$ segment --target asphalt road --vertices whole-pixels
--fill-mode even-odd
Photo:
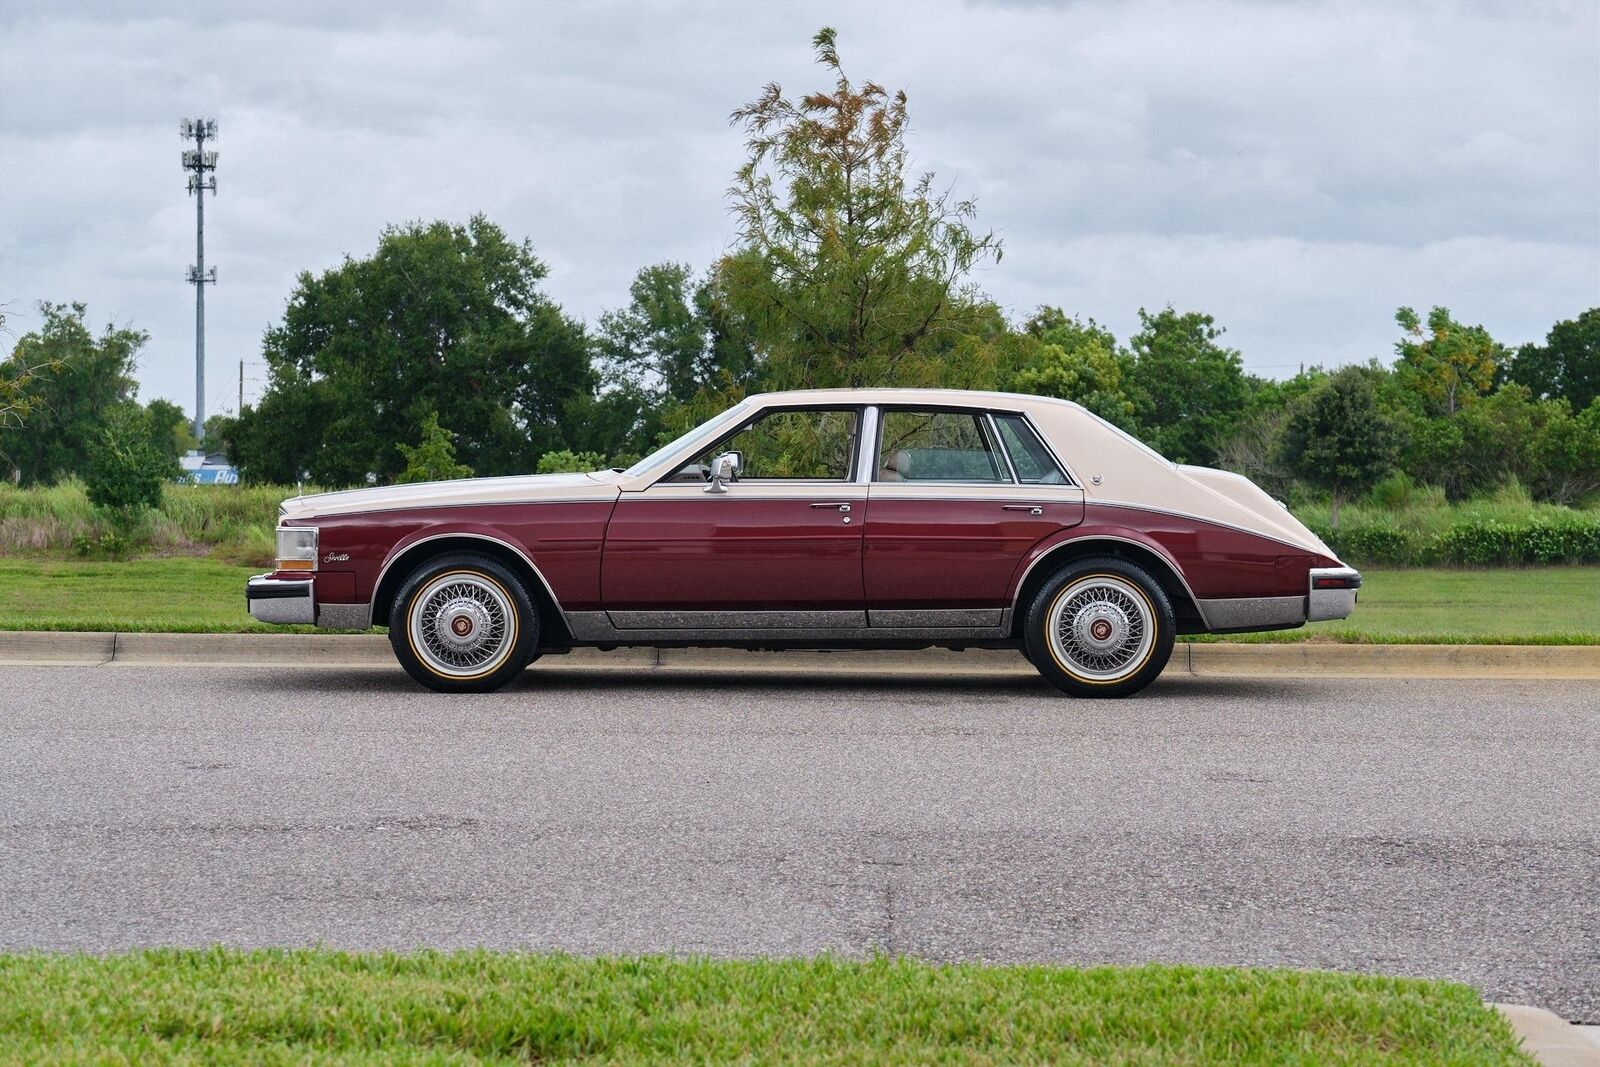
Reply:
[[[853,954],[879,950],[938,959],[1087,962],[1182,961],[1312,967],[1459,978],[1497,1000],[1539,1004],[1572,1019],[1600,1021],[1600,694],[1594,682],[1167,678],[1133,701],[1060,700],[1029,679],[933,680],[534,672],[504,694],[457,699],[419,692],[398,670],[0,667],[0,949],[103,950],[154,944],[519,947],[592,953]]]

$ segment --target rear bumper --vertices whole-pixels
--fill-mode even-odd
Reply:
[[[1310,571],[1309,590],[1307,601],[1307,622],[1313,622],[1347,618],[1352,612],[1357,600],[1357,592],[1363,582],[1359,572],[1349,567],[1315,568]]]
[[[1306,623],[1346,618],[1353,612],[1362,575],[1349,567],[1313,568],[1309,573],[1307,595],[1298,596],[1204,599],[1196,602],[1208,633],[1255,632],[1299,627]]]
[[[272,624],[316,624],[316,615],[311,575],[303,579],[280,579],[267,574],[252,577],[248,580],[245,593],[248,611],[257,621]]]

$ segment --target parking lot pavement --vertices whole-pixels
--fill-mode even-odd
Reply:
[[[0,947],[105,950],[151,944],[522,947],[591,953],[702,952],[718,954],[903,953],[937,959],[1084,962],[1182,961],[1332,968],[1464,979],[1496,1001],[1538,1004],[1569,1018],[1600,1022],[1600,699],[1592,682],[1167,678],[1131,701],[1057,699],[1036,680],[579,673],[541,666],[502,694],[461,698],[422,693],[398,670],[111,667],[0,667]]]

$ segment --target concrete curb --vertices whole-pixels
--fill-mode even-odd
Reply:
[[[1508,1004],[1493,1004],[1494,1008],[1506,1018],[1521,1041],[1524,1050],[1544,1067],[1600,1067],[1600,1046],[1584,1033],[1585,1028],[1573,1025],[1551,1012],[1531,1006]]]
[[[1166,672],[1199,676],[1303,676],[1358,677],[1600,679],[1600,646],[1390,645],[1185,643],[1177,647]],[[294,634],[193,634],[0,631],[0,665],[151,665],[389,667],[395,663],[386,637],[380,635]],[[911,652],[835,651],[756,652],[726,649],[621,649],[605,652],[585,648],[539,660],[540,670],[717,670],[828,674],[1028,676],[1033,668],[1015,651],[926,649]]]

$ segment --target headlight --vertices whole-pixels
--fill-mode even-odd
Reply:
[[[280,527],[277,531],[277,570],[312,570],[316,569],[318,537],[318,528],[292,527]]]

